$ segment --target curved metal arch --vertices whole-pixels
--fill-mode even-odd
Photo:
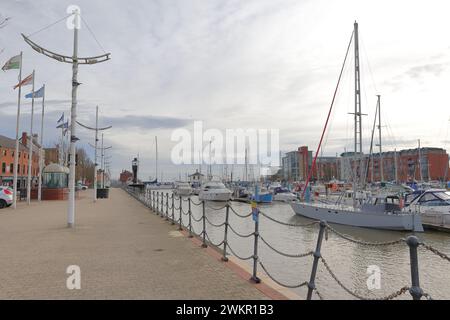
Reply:
[[[95,131],[97,130],[100,131],[106,130],[112,128],[112,126],[105,127],[101,128],[96,128],[98,129],[90,127],[83,124],[78,121],[76,121],[77,124],[87,129]]]
[[[29,44],[35,51],[60,62],[70,63],[71,64],[75,62],[79,64],[94,64],[104,62],[110,60],[110,53],[105,53],[107,54],[92,57],[82,58],[77,58],[76,61],[71,57],[55,53],[40,46],[31,40],[22,33],[22,37],[23,37],[25,42]]]
[[[103,147],[105,148],[98,147],[96,148],[100,150],[104,149],[102,150],[110,149],[113,147],[111,146],[107,147]],[[95,149],[95,146],[90,143],[88,143],[91,147]]]

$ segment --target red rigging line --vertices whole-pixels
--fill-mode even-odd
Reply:
[[[319,153],[328,124],[334,104],[335,99],[337,94],[340,83],[344,69],[348,55],[350,49],[354,34],[354,31],[353,31],[349,42],[344,60],[340,73],[336,87],[333,96],[332,100],[327,117],[324,128],[322,132],[318,147],[315,155],[314,158],[311,169],[309,170],[307,180],[304,188],[302,192],[302,198],[304,198],[304,195],[310,181],[312,173],[316,165],[317,158]]]

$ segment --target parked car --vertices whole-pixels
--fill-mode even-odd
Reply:
[[[76,190],[87,190],[88,188],[88,186],[81,184],[77,184],[76,186]]]
[[[6,186],[0,186],[0,209],[11,206],[13,202],[13,192],[11,188]]]

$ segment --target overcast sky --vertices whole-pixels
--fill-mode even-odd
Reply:
[[[59,134],[54,126],[61,113],[70,114],[71,84],[71,67],[39,54],[25,44],[19,33],[31,34],[65,16],[67,7],[72,4],[80,5],[82,15],[100,43],[100,47],[83,24],[80,33],[80,56],[91,56],[111,52],[112,60],[102,64],[80,67],[79,76],[78,107],[79,121],[93,126],[96,105],[100,105],[100,125],[114,125],[105,135],[105,143],[111,146],[113,178],[123,169],[129,169],[132,157],[140,154],[142,179],[154,174],[154,136],[158,135],[160,165],[166,177],[177,177],[187,169],[170,165],[171,135],[174,129],[182,127],[192,129],[194,120],[203,120],[205,128],[243,128],[280,129],[281,151],[291,151],[303,144],[316,149],[355,20],[359,22],[362,72],[362,110],[369,115],[363,119],[366,152],[376,103],[376,93],[382,96],[383,143],[387,149],[416,147],[419,137],[423,146],[450,148],[449,120],[450,116],[450,36],[449,1],[428,1],[310,0],[133,0],[127,1],[1,0],[0,15],[12,19],[0,32],[0,64],[22,50],[24,54],[24,76],[36,70],[36,87],[45,82],[47,89],[47,112],[44,137],[46,146],[54,144]],[[323,151],[324,156],[352,150],[353,124],[350,114],[354,109],[352,56],[350,57],[339,92]],[[0,134],[14,138],[17,93],[11,89],[17,79],[17,72],[12,70],[0,73]],[[53,51],[68,55],[72,52],[72,33],[63,22],[32,36],[32,40]],[[30,103],[23,103],[21,130],[29,130]],[[91,133],[78,128],[82,146],[94,141]],[[35,110],[39,116],[40,104],[38,100]],[[34,128],[41,126],[38,117]]]

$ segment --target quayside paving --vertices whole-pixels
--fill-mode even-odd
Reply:
[[[75,229],[67,229],[67,201],[58,201],[32,202],[29,206],[25,203],[19,203],[16,211],[11,208],[0,210],[0,299],[220,299],[267,299],[268,297],[217,259],[212,258],[207,251],[186,238],[165,220],[153,214],[140,203],[120,189],[110,189],[110,199],[100,199],[94,204],[91,197],[92,190],[82,191],[80,199],[76,201]],[[80,266],[81,275],[81,289],[68,290],[66,282],[71,275],[65,272],[70,265]]]

